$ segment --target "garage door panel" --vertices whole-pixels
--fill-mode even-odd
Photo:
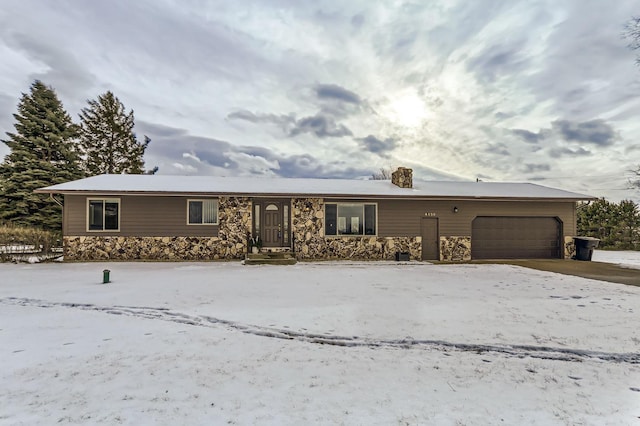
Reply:
[[[561,247],[560,241],[562,234],[561,223],[555,218],[545,217],[478,217],[473,221],[472,232],[472,258],[477,259],[535,258],[561,258]]]

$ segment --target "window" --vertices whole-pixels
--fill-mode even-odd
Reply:
[[[119,231],[119,220],[120,216],[119,212],[120,208],[120,199],[88,199],[88,216],[87,225],[88,231],[108,231],[110,230]]]
[[[218,200],[214,199],[207,199],[203,200],[188,200],[188,225],[214,225],[218,223]]]
[[[377,208],[376,204],[352,203],[329,203],[325,205],[325,235],[350,235],[354,236],[371,235],[376,235],[376,212]]]

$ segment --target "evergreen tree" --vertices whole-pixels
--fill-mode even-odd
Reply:
[[[147,173],[152,174],[157,171],[157,167],[150,171],[145,172],[143,156],[150,140],[146,135],[144,142],[139,143],[134,132],[134,115],[132,110],[127,113],[124,106],[110,90],[95,100],[88,100],[89,107],[83,108],[80,114],[81,124],[81,143],[85,160],[85,167],[88,175],[109,174],[140,174]]]
[[[637,204],[630,200],[622,200],[618,206],[618,232],[619,236],[618,241],[617,248],[624,249],[640,249],[640,210]]]
[[[617,204],[609,202],[603,198],[589,203],[579,204],[577,212],[578,235],[595,237],[600,239],[599,247],[625,250],[632,249],[640,250],[640,211],[637,204],[629,200],[624,200]]]
[[[9,147],[10,151],[0,166],[0,220],[17,225],[42,228],[59,232],[62,222],[60,206],[44,194],[34,194],[33,189],[69,181],[83,177],[77,145],[78,127],[72,123],[71,119],[53,89],[37,80],[31,85],[29,94],[23,94],[18,105],[17,113],[13,115],[16,121],[14,133],[7,132],[8,140],[1,141]]]
[[[601,239],[599,247],[606,247],[613,246],[615,242],[616,214],[617,209],[615,204],[609,202],[603,198],[586,204],[582,204],[578,206],[577,217],[578,234],[584,236],[589,236]]]

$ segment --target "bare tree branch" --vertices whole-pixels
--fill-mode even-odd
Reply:
[[[629,40],[628,47],[633,50],[640,50],[640,17],[633,17],[625,26],[622,35],[623,38]],[[636,64],[640,65],[640,53],[636,58]]]
[[[381,167],[377,173],[373,173],[371,179],[374,180],[391,180],[393,170],[392,166],[387,168]]]
[[[636,188],[640,190],[640,166],[638,166],[638,168],[632,171],[635,175],[635,177],[630,179],[629,182],[631,188]]]

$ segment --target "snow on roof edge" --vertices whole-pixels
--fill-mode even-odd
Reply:
[[[399,188],[388,181],[308,178],[270,178],[160,175],[100,175],[37,189],[38,193],[125,193],[148,194],[233,194],[270,196],[289,195],[375,197],[422,198],[471,198],[592,200],[598,197],[572,192],[530,183],[456,181],[432,181],[414,180],[414,188]]]

